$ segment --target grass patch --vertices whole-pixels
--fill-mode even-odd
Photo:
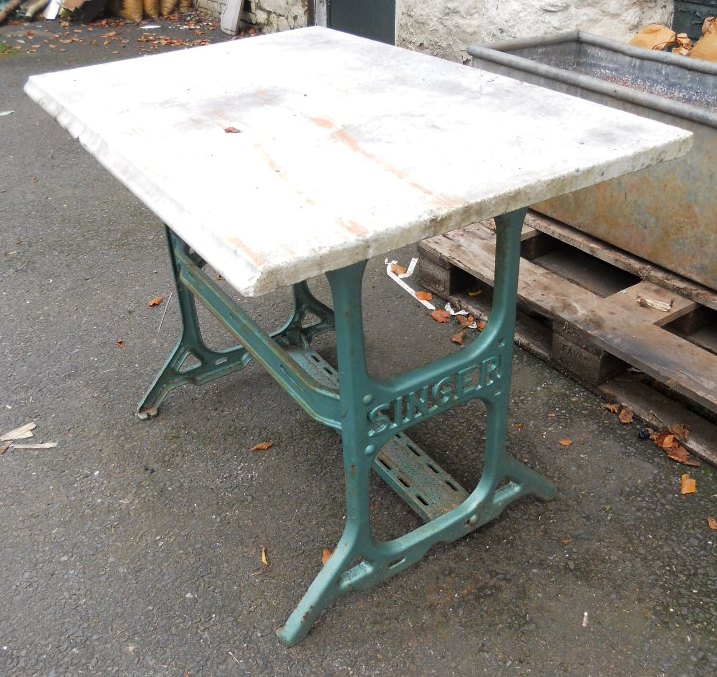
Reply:
[[[10,55],[14,54],[19,53],[19,50],[10,46],[5,43],[0,41],[0,56]]]

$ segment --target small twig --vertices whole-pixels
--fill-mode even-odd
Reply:
[[[170,294],[166,304],[165,307],[164,311],[161,318],[157,332],[158,334],[161,330],[161,327],[166,314],[173,295],[173,290]]]

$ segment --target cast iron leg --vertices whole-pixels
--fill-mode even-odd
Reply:
[[[166,230],[170,261],[176,288],[182,327],[180,339],[148,391],[138,406],[138,415],[142,418],[156,415],[160,404],[172,389],[186,383],[201,384],[241,369],[251,361],[252,357],[244,347],[239,345],[225,351],[218,352],[209,349],[203,341],[197,315],[195,293],[187,287],[183,278],[183,267],[203,268],[205,262],[196,254],[191,252],[182,240],[167,228]],[[333,311],[311,294],[306,281],[293,286],[293,312],[286,324],[271,336],[281,345],[306,348],[315,336],[333,328]],[[315,323],[304,326],[309,314],[316,317]],[[210,308],[222,322],[226,319],[219,310]],[[198,363],[187,368],[183,365],[192,357]]]
[[[303,639],[320,613],[333,599],[349,591],[371,587],[419,561],[433,544],[456,540],[495,518],[510,502],[528,493],[547,500],[554,496],[553,484],[506,454],[507,420],[521,232],[525,209],[497,218],[496,284],[491,318],[481,337],[465,351],[465,356],[450,356],[392,381],[381,383],[371,378],[366,368],[361,310],[361,280],[366,263],[327,273],[333,294],[339,369],[339,390],[346,501],[346,523],[340,543],[277,635],[289,647]],[[380,450],[392,436],[450,407],[449,400],[454,404],[474,398],[482,399],[486,405],[487,433],[483,473],[477,487],[458,505],[407,534],[391,541],[377,542],[372,535],[369,508],[369,473]]]

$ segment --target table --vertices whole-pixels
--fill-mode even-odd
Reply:
[[[514,499],[527,494],[550,500],[554,485],[506,453],[506,436],[521,228],[527,205],[685,154],[692,139],[688,132],[478,70],[322,28],[313,28],[31,77],[25,90],[165,223],[183,327],[178,343],[138,408],[140,416],[154,416],[165,396],[179,384],[200,384],[235,371],[257,359],[312,417],[342,434],[347,522],[340,542],[278,634],[287,646],[302,640],[324,607],[346,591],[366,589],[416,564],[435,543],[457,540],[498,516]],[[361,310],[361,281],[367,259],[490,216],[497,225],[496,279],[492,312],[484,332],[464,349],[392,379],[378,380],[367,371]],[[405,434],[410,427],[475,398],[485,402],[487,426],[482,477],[470,494]],[[368,499],[370,471],[378,473],[426,523],[391,541],[377,541],[371,533]],[[207,262],[243,296],[256,296],[292,285],[295,309],[282,329],[268,336],[203,269]],[[216,353],[204,344],[195,310],[199,298],[238,340],[234,349]],[[338,369],[328,364],[311,347],[312,338],[330,329],[336,332]],[[306,280],[326,273],[332,293],[332,309],[314,298]]]

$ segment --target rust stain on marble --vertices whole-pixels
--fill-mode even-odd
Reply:
[[[257,268],[260,268],[266,265],[268,261],[264,256],[260,255],[248,248],[246,244],[240,239],[230,235],[227,239],[229,243],[235,247],[238,252],[253,265]]]
[[[453,209],[463,206],[463,201],[444,195],[437,195],[419,183],[407,176],[405,172],[392,165],[361,147],[358,141],[345,129],[325,118],[317,117],[310,117],[310,122],[323,129],[333,130],[332,136],[353,152],[364,157],[378,165],[388,172],[430,198],[437,206],[449,209]]]

